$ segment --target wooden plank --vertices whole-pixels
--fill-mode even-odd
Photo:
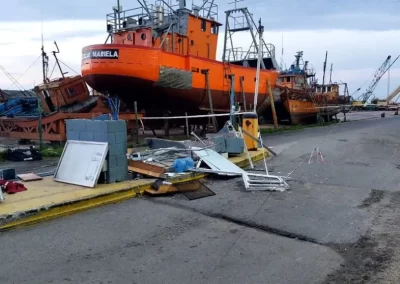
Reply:
[[[17,175],[18,178],[24,181],[31,181],[42,180],[43,178],[33,173],[28,173],[26,174],[21,174]]]
[[[180,193],[181,192],[187,192],[199,190],[201,186],[201,183],[198,181],[192,181],[188,182],[178,183],[174,184]]]
[[[162,167],[148,163],[146,163],[139,161],[128,160],[128,170],[138,173],[154,177],[160,177],[164,175],[166,171],[167,170],[163,167]]]
[[[152,195],[159,195],[168,193],[172,193],[180,191],[173,185],[167,184],[163,184],[159,186],[158,190],[152,189],[153,188],[147,189],[145,189],[145,193],[146,192]]]

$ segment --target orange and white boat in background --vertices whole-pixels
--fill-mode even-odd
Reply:
[[[339,84],[330,82],[329,84],[317,84],[314,70],[308,69],[308,61],[303,62],[303,52],[299,51],[295,56],[296,60],[287,70],[282,70],[275,86],[274,94],[279,97],[282,107],[278,113],[278,117],[282,120],[286,118],[293,124],[312,123],[328,120],[342,110],[344,104],[349,101],[349,96],[341,96],[340,91]],[[344,82],[345,87],[344,94],[348,93],[347,86]]]
[[[168,110],[177,113],[193,113],[210,109],[208,86],[210,90],[214,111],[229,111],[231,89],[233,85],[236,101],[249,110],[254,98],[257,55],[257,44],[252,45],[254,52],[240,53],[237,48],[227,49],[228,32],[250,30],[255,42],[257,33],[250,25],[251,14],[244,8],[227,11],[227,22],[233,15],[232,11],[242,11],[249,21],[248,27],[225,29],[224,57],[222,61],[216,60],[217,46],[220,24],[217,20],[217,5],[207,1],[200,7],[193,5],[191,10],[187,9],[184,0],[179,0],[179,7],[171,7],[164,1],[160,1],[154,5],[149,5],[144,1],[137,1],[142,5],[138,8],[124,11],[119,7],[114,7],[114,13],[107,15],[107,30],[109,34],[105,44],[90,45],[83,48],[81,69],[83,77],[89,86],[101,93],[117,96],[129,107],[133,107],[135,100],[141,110]],[[279,75],[274,57],[274,47],[266,44],[260,77],[258,102],[263,102],[268,95],[267,82],[274,86]]]

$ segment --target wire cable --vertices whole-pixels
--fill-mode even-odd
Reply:
[[[314,147],[311,156],[315,150],[315,149],[319,148],[319,147],[327,138],[343,121],[344,120],[340,120],[331,130],[328,134],[324,136],[322,140]],[[290,171],[286,177],[288,178],[303,164],[305,160],[302,160],[291,172]],[[350,96],[352,96],[362,88],[360,87]],[[352,111],[355,106],[356,105],[352,106],[348,112],[349,113]],[[358,99],[362,98],[363,94],[362,94],[356,99]]]
[[[56,62],[55,62],[50,75],[49,78],[51,81],[51,78],[55,69],[56,65]]]
[[[37,61],[41,56],[40,54],[29,67],[15,80],[18,81],[30,70],[30,69]],[[11,85],[6,89],[9,89],[15,85],[15,83],[11,84],[13,85]]]
[[[59,59],[57,60],[64,65],[64,66],[68,68],[72,71],[78,75],[80,75],[80,73],[79,73],[70,67],[65,63]]]

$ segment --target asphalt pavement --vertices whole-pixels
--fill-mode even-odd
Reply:
[[[0,283],[280,283],[399,283],[400,245],[397,241],[400,237],[400,195],[399,190],[400,120],[397,116],[380,119],[350,122],[332,126],[308,129],[264,136],[265,145],[273,146],[278,155],[267,162],[273,174],[286,176],[296,169],[291,175],[290,190],[283,192],[245,192],[240,178],[223,179],[216,177],[204,181],[217,195],[190,201],[181,195],[156,198],[145,197],[103,207],[29,227],[1,233],[2,255],[0,263]],[[318,146],[325,163],[319,163],[316,159],[308,164],[311,152]],[[262,170],[262,163],[258,163],[257,170]]]

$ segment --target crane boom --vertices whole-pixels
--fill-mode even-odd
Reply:
[[[386,104],[389,104],[392,99],[400,93],[400,86],[399,86],[387,97],[386,102]]]
[[[366,103],[372,94],[383,75],[385,74],[388,68],[389,63],[391,58],[391,56],[390,54],[387,58],[379,68],[374,74],[373,79],[363,95],[362,96],[362,103]]]

